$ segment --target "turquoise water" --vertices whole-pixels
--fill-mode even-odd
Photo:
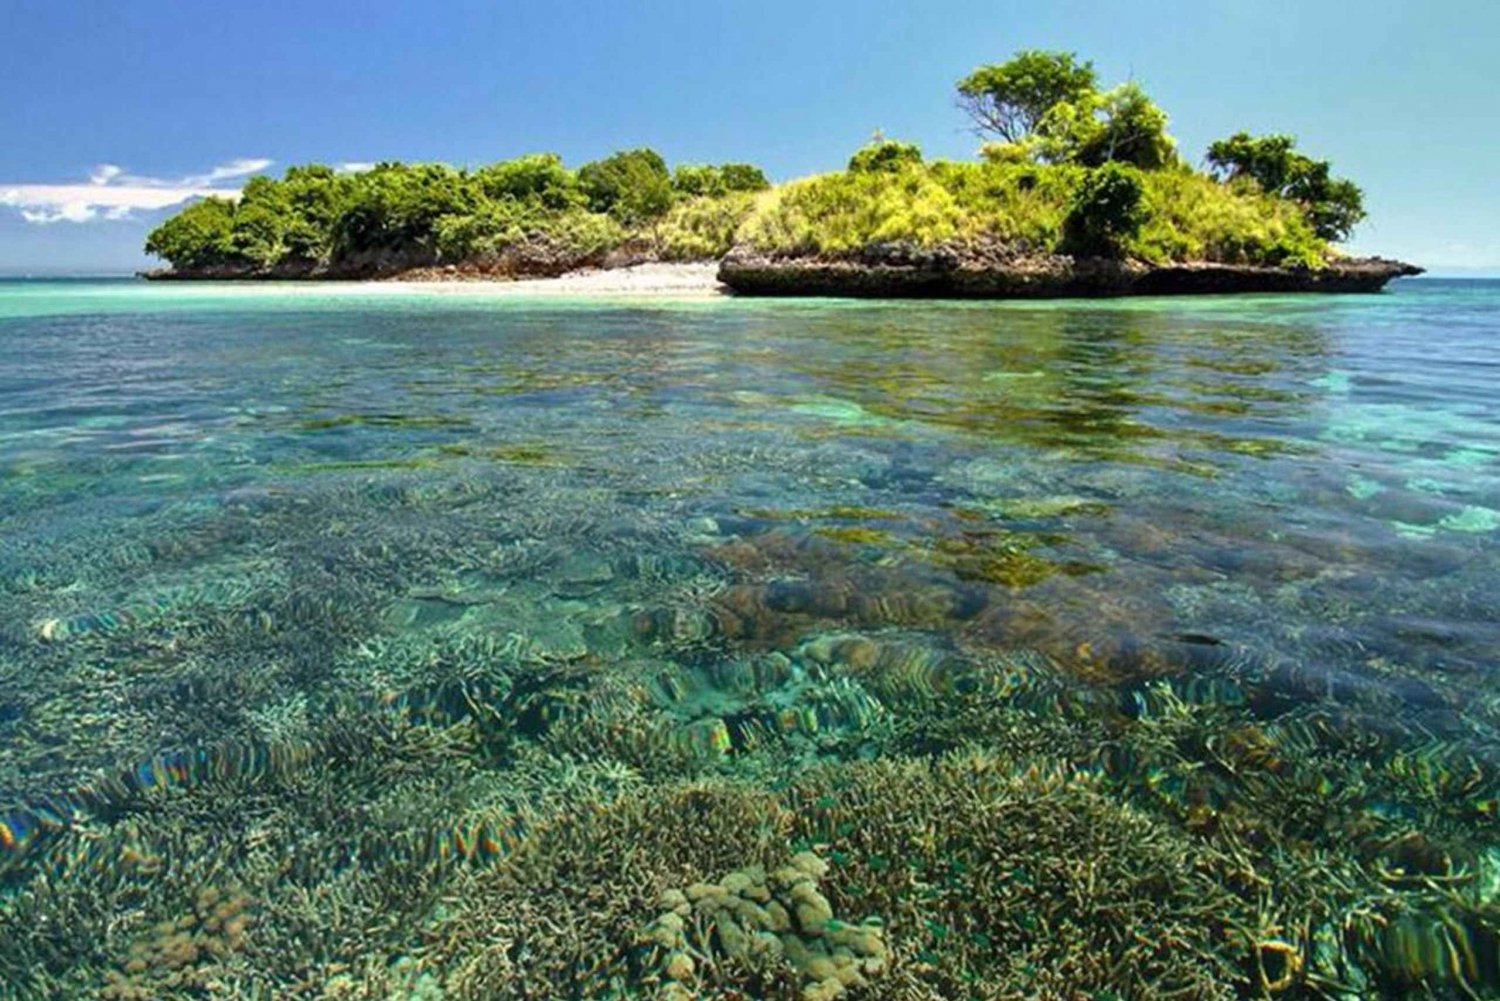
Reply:
[[[1419,280],[1380,295],[1028,304],[526,301],[474,293],[0,280],[0,997],[713,997],[1500,996],[1500,318],[1500,282]],[[785,922],[711,903],[735,879],[786,895]],[[682,934],[662,932],[663,892],[693,886]],[[846,941],[797,908],[828,908]],[[817,878],[776,880],[794,856]]]

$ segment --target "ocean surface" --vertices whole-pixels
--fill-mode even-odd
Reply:
[[[1379,295],[972,304],[805,301],[532,301],[426,291],[0,280],[0,998],[711,997],[1500,997],[1500,282],[1408,280]]]

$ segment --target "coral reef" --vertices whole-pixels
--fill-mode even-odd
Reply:
[[[1460,424],[1403,412],[1399,434],[1359,422],[1330,427],[1338,448],[1418,457],[1409,477],[1367,461],[1373,493],[1273,429],[1320,401],[1327,345],[1300,324],[1245,312],[1175,325],[1139,316],[1015,312],[1005,350],[971,314],[934,313],[916,330],[897,312],[871,307],[855,326],[819,320],[817,346],[849,364],[803,364],[810,340],[774,340],[782,379],[768,381],[760,343],[727,336],[683,349],[648,310],[612,317],[574,365],[559,365],[567,325],[546,310],[502,353],[482,323],[465,352],[414,374],[431,406],[375,412],[322,379],[291,407],[243,418],[275,433],[203,441],[230,451],[192,477],[158,480],[131,454],[91,454],[5,481],[0,520],[0,998],[610,998],[683,995],[777,1001],[1037,997],[1483,997],[1500,995],[1500,760],[1493,656],[1500,633],[1484,467],[1494,450],[1449,448]],[[727,354],[746,370],[732,385],[707,375]],[[770,321],[736,314],[763,339],[782,336]],[[123,507],[120,483],[154,485]],[[1333,509],[1364,520],[1286,516]],[[504,400],[504,421],[474,400]]]
[[[191,908],[175,921],[163,921],[130,946],[122,969],[108,971],[99,995],[107,1001],[149,1001],[177,988],[213,989],[219,978],[217,962],[243,949],[251,919],[251,900],[232,889],[227,891],[209,885],[198,892]]]
[[[692,998],[700,964],[711,970],[726,962],[752,967],[786,963],[805,983],[801,1001],[831,1001],[844,995],[849,988],[864,987],[887,968],[887,951],[878,919],[851,924],[837,920],[826,897],[819,891],[818,882],[828,871],[828,864],[812,852],[801,852],[769,873],[759,865],[733,871],[714,882],[702,882],[663,891],[658,903],[665,909],[643,932],[668,983],[661,995],[665,998]]]

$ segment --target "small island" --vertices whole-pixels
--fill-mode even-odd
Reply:
[[[145,275],[154,279],[307,279],[506,280],[657,262],[719,262],[718,279],[736,294],[988,298],[1256,292],[1372,292],[1421,269],[1398,261],[1344,256],[1336,247],[1365,215],[1361,189],[1297,149],[1291,136],[1238,133],[1210,145],[1201,171],[1182,158],[1161,108],[1134,82],[1102,90],[1093,66],[1070,53],[1031,50],[976,70],[957,83],[958,100],[983,140],[976,162],[926,161],[917,145],[877,136],[840,170],[772,186],[761,169],[746,163],[669,166],[654,149],[629,149],[572,170],[555,154],[532,154],[474,169],[390,162],[349,174],[321,165],[292,167],[280,180],[252,177],[237,200],[210,197],[186,207],[150,233],[145,249],[171,266]]]

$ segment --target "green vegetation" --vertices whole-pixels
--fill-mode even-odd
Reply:
[[[772,186],[761,169],[753,165],[745,163],[729,163],[721,165],[680,165],[673,171],[672,186],[680,194],[688,196],[701,196],[720,197],[733,193],[759,192]]]
[[[1295,138],[1281,134],[1255,138],[1242,132],[1211,144],[1206,159],[1219,175],[1231,181],[1252,181],[1264,191],[1301,204],[1319,236],[1329,240],[1346,240],[1355,225],[1365,217],[1362,191],[1348,179],[1332,178],[1328,161],[1316,161],[1293,150]]]
[[[1056,106],[1064,103],[1073,104],[1096,90],[1097,79],[1091,62],[1079,63],[1071,53],[1024,50],[1006,63],[981,67],[958,82],[960,106],[971,116],[980,135],[992,135],[1007,143],[1022,143],[1035,133],[1043,118]]]
[[[1246,263],[1317,265],[1328,250],[1298,206],[1247,186],[1222,184],[1182,166],[1150,172],[1115,163],[1095,170],[1074,165],[939,162],[909,165],[896,172],[852,172],[821,175],[782,185],[762,202],[740,231],[740,239],[762,251],[792,255],[846,255],[877,244],[908,244],[930,249],[943,244],[990,242],[1019,253],[1082,252],[1120,254],[1149,261],[1198,260]],[[1125,213],[1095,220],[1087,218],[1088,206],[1113,205],[1116,199],[1102,197],[1103,189],[1119,189],[1125,184],[1141,193]],[[1078,240],[1091,231],[1101,238]]]
[[[145,249],[183,270],[223,268],[254,273],[379,273],[426,266],[466,265],[496,273],[551,273],[614,259],[704,260],[721,257],[737,244],[779,256],[860,254],[874,247],[979,247],[1009,255],[1067,254],[1128,259],[1319,267],[1364,215],[1360,188],[1331,174],[1330,164],[1296,152],[1291,136],[1237,134],[1210,146],[1205,174],[1186,164],[1167,130],[1168,116],[1134,81],[1101,90],[1093,65],[1069,53],[1028,50],[1003,63],[980,67],[957,83],[959,102],[983,137],[980,162],[925,161],[917,145],[880,137],[854,153],[844,172],[813,176],[772,189],[763,171],[748,163],[669,165],[648,147],[625,150],[571,170],[554,154],[533,154],[471,170],[432,164],[383,163],[362,173],[342,174],[322,165],[291,168],[281,180],[253,177],[237,202],[211,198],[186,207],[151,233]]]
[[[849,161],[848,170],[852,173],[894,173],[922,163],[921,150],[917,145],[893,140],[877,139],[856,152]]]
[[[671,175],[659,153],[633,148],[571,170],[555,154],[532,154],[470,170],[438,164],[382,163],[367,171],[343,174],[323,165],[292,167],[281,180],[252,177],[236,202],[213,197],[186,207],[149,234],[146,249],[180,269],[221,268],[253,270],[317,268],[349,273],[431,265],[508,262],[517,270],[553,271],[595,262],[606,252],[630,243],[666,258],[710,258],[725,254],[757,191],[770,186],[758,168],[740,163],[683,166]]]
[[[1075,193],[1063,226],[1063,245],[1076,254],[1091,256],[1118,256],[1127,241],[1137,236],[1145,220],[1144,189],[1139,172],[1115,162],[1111,162],[1085,176]]]
[[[986,158],[999,162],[1071,163],[1095,167],[1111,162],[1123,162],[1147,169],[1159,169],[1177,164],[1176,142],[1166,133],[1167,116],[1136,83],[1127,82],[1102,93],[1091,63],[1079,63],[1072,53],[1023,51],[1006,63],[981,67],[957,83],[960,105],[972,119],[978,134],[996,139],[981,149]]]

